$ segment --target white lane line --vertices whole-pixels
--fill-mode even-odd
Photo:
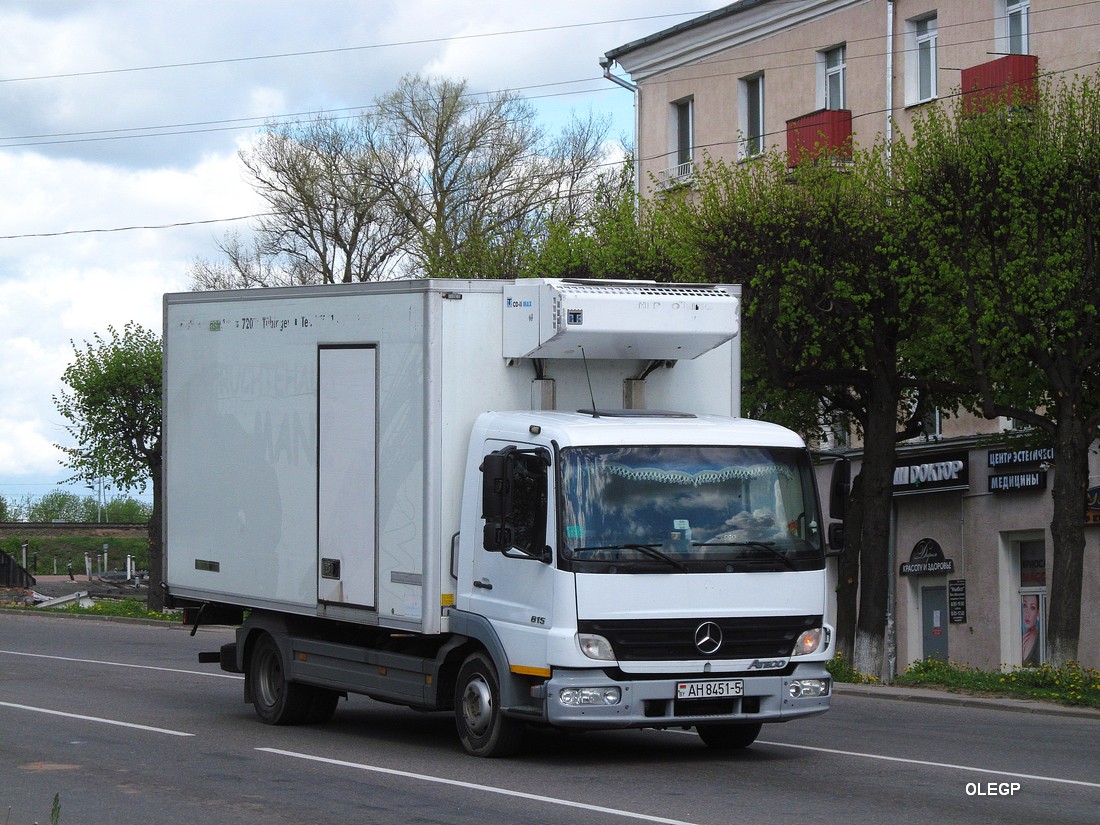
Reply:
[[[326,764],[456,787],[572,808],[607,814],[640,821],[659,823],[666,825],[694,825],[685,821],[643,814],[629,811],[511,790],[503,788],[414,773],[392,769],[272,748],[257,748],[258,751]]]
[[[757,740],[756,745],[811,751],[822,753],[921,766],[941,768],[1006,777],[1073,785],[1100,789],[1100,783],[1039,775],[1028,774],[963,765],[922,760],[861,752],[857,752],[796,744]],[[669,733],[696,735],[693,731],[668,730]]]
[[[1007,777],[1095,788],[1100,788],[1100,782],[1092,782],[1040,775],[1036,775],[962,765],[873,754],[786,743],[760,741],[758,744],[786,748],[804,750],[837,755],[856,757],[930,767],[942,768]]]
[[[216,671],[200,671],[116,662],[41,654],[4,650],[0,650],[0,654],[29,657],[69,662],[95,664],[127,668],[151,670],[172,673],[242,680],[244,676]]]
[[[195,735],[190,733],[103,718],[84,715],[25,705],[0,701],[0,707],[5,707],[80,720],[152,732],[181,737],[191,737]]]

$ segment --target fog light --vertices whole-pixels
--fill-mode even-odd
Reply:
[[[579,706],[608,705],[618,704],[621,700],[621,689],[617,687],[605,687],[593,688],[564,688],[559,693],[559,700],[563,705],[575,707]]]
[[[828,693],[829,685],[829,680],[823,679],[804,679],[792,681],[789,685],[789,692],[791,697],[796,699],[801,698],[814,698],[823,696]]]

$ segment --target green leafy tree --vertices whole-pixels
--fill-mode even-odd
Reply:
[[[160,514],[162,485],[161,460],[161,343],[158,336],[134,322],[126,324],[122,333],[109,326],[107,338],[98,335],[80,348],[74,343],[74,362],[63,372],[62,379],[67,388],[52,400],[60,413],[69,423],[65,426],[77,446],[58,445],[66,457],[62,463],[75,473],[73,479],[92,483],[109,478],[117,488],[145,490],[148,483],[152,483],[153,503],[149,520],[151,582],[160,582],[163,574]],[[150,588],[149,602],[151,610],[163,608],[163,592],[155,586]]]
[[[632,158],[628,156],[624,163],[603,171],[594,179],[592,193],[583,208],[552,219],[541,234],[533,236],[531,253],[526,257],[520,276],[628,280],[647,279],[665,282],[675,280],[679,270],[668,230],[659,212],[643,201],[639,208],[634,191],[634,167]]]
[[[56,490],[45,494],[34,500],[29,510],[27,520],[31,522],[45,523],[57,521],[74,523],[78,523],[87,521],[88,510],[83,497],[71,492]],[[95,500],[92,499],[92,522],[96,513],[94,509]]]
[[[857,153],[840,171],[832,162],[803,163],[791,171],[785,154],[775,152],[745,164],[705,163],[699,171],[696,194],[682,208],[686,242],[693,251],[697,277],[742,283],[744,290],[746,340],[754,352],[747,361],[790,396],[771,394],[773,405],[804,421],[811,401],[822,417],[839,416],[851,422],[863,439],[862,467],[853,484],[846,528],[847,551],[841,562],[838,589],[838,632],[840,646],[862,672],[882,673],[887,613],[889,520],[896,443],[919,435],[932,402],[931,390],[937,385],[924,343],[930,321],[920,302],[923,271],[909,238],[899,231],[886,156],[876,149]],[[942,385],[938,405],[950,405],[953,400]]]
[[[952,108],[934,108],[916,121],[912,139],[897,147],[906,190],[904,217],[921,236],[938,280],[928,299],[939,302],[943,337],[954,331],[957,347],[968,355],[958,362],[959,379],[977,387],[980,407],[987,417],[1010,416],[1027,424],[1053,445],[1056,469],[1051,490],[1053,559],[1047,627],[1048,657],[1059,665],[1078,658],[1085,539],[1084,524],[1089,474],[1088,453],[1100,423],[1100,321],[1097,298],[1100,293],[1100,88],[1095,77],[1041,86],[1034,92],[1023,86],[992,104],[977,106],[964,97]]]

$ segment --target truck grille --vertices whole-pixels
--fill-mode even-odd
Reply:
[[[819,615],[803,616],[696,619],[591,620],[581,620],[577,629],[582,633],[602,635],[611,643],[617,659],[621,661],[645,661],[763,659],[787,657],[792,654],[795,642],[803,631],[821,626],[823,617]],[[721,629],[721,644],[714,653],[704,654],[696,645],[696,634],[701,625],[711,621]]]

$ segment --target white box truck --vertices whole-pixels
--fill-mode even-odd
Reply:
[[[326,721],[350,692],[423,710],[453,711],[462,745],[474,756],[500,756],[514,751],[528,725],[589,729],[693,727],[712,748],[751,745],[763,724],[821,713],[829,707],[832,631],[826,620],[826,543],[809,452],[797,435],[778,426],[740,419],[739,286],[531,279],[514,281],[434,280],[166,295],[164,305],[164,528],[167,596],[196,623],[239,623],[234,643],[199,657],[245,676],[243,693],[263,721],[273,724]]]

